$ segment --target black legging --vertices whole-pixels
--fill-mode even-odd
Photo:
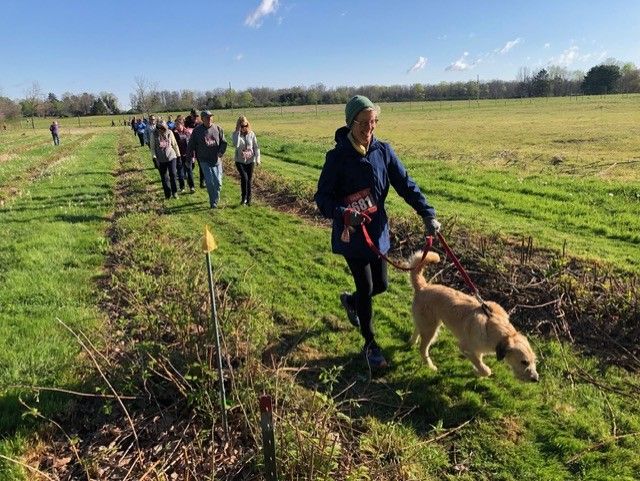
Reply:
[[[374,335],[372,323],[372,297],[385,291],[388,287],[387,268],[386,262],[381,258],[374,259],[352,258],[345,257],[355,283],[356,291],[348,301],[355,305],[359,320],[361,333],[365,340],[366,346],[374,341]]]
[[[242,202],[251,203],[251,183],[254,164],[250,163],[246,164],[237,162],[235,164],[238,171],[240,175],[241,182]]]

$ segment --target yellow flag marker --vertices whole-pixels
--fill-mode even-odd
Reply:
[[[202,247],[203,245],[203,251],[208,253],[218,248],[217,243],[215,239],[209,230],[208,226],[205,226],[205,230]]]

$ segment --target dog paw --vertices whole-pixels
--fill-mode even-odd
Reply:
[[[475,368],[476,375],[479,377],[488,377],[492,375],[492,373],[491,369],[487,366],[481,366],[483,367]]]
[[[434,364],[430,358],[426,358],[428,359],[425,359],[425,362],[430,369],[434,371],[437,371],[438,369],[436,365]]]

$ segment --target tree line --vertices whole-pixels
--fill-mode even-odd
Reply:
[[[533,72],[524,66],[519,70],[515,80],[465,81],[431,84],[393,85],[389,86],[369,85],[354,87],[345,86],[328,88],[322,84],[277,89],[265,87],[249,88],[241,91],[219,88],[202,92],[187,89],[178,91],[160,90],[152,83],[143,78],[136,78],[134,92],[130,94],[131,109],[125,112],[120,109],[117,97],[110,92],[73,94],[66,91],[59,99],[53,92],[45,96],[36,82],[27,92],[24,98],[16,101],[0,96],[0,118],[35,117],[57,117],[160,112],[187,111],[194,107],[216,109],[346,103],[349,98],[357,93],[367,96],[375,102],[392,102],[512,98],[623,93],[640,93],[640,70],[632,63],[623,63],[611,58],[603,63],[593,67],[585,74],[580,71],[571,71],[559,66],[550,66]]]

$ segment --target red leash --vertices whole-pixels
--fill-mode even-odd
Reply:
[[[361,225],[365,241],[368,247],[375,253],[387,262],[398,269],[404,271],[410,271],[414,269],[411,267],[406,267],[396,263],[391,260],[377,248],[371,239],[364,222]],[[423,254],[420,263],[416,265],[416,267],[422,264],[426,257],[433,244],[433,240],[432,236],[427,236],[423,250]],[[368,219],[370,218],[364,216]]]
[[[458,259],[448,245],[440,232],[436,233],[438,239],[442,246],[442,247],[446,254],[459,271],[464,281],[467,286],[472,292],[478,301],[484,306],[485,302],[480,295],[478,290],[465,270]]]
[[[476,299],[480,302],[484,310],[486,305],[478,290],[458,259],[448,245],[441,233],[437,232],[437,237],[446,255],[457,268],[467,286],[472,292]],[[375,253],[390,264],[400,270],[407,271],[411,271],[413,268],[400,265],[392,261],[377,248],[371,239],[365,224],[369,222],[370,218],[364,213],[365,221],[361,225],[365,241],[368,247]],[[423,250],[423,254],[420,262],[415,267],[422,265],[422,264],[433,244],[433,236],[427,236]]]

